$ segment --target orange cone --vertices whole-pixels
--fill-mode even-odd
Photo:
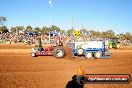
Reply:
[[[78,75],[85,75],[85,71],[83,67],[81,66],[79,66],[78,71]]]

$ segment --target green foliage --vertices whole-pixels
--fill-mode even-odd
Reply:
[[[83,28],[84,29],[80,29],[80,34],[81,36],[85,36],[89,34],[88,33],[87,30]]]
[[[51,27],[51,31],[57,30],[55,31],[59,32],[60,30],[61,29],[57,26],[53,25]]]
[[[108,30],[106,31],[107,33],[107,37],[110,38],[114,37],[115,36],[115,32],[112,31],[114,30]]]
[[[4,26],[4,22],[7,21],[7,18],[2,16],[0,18],[0,26],[1,24],[0,28],[0,32],[3,33],[8,32],[8,30],[6,26]]]
[[[120,34],[119,37],[120,39],[125,40],[126,38],[125,34]]]
[[[19,33],[23,31],[24,27],[25,26],[15,26],[17,27],[12,27],[10,28],[11,32],[16,32],[17,31]]]
[[[16,30],[16,27],[12,27],[10,28],[11,32],[14,32],[12,33],[16,32],[17,28]]]
[[[112,31],[114,30],[108,30],[104,32],[102,32],[102,37],[105,38],[113,38],[115,36],[115,32]]]
[[[7,21],[7,18],[2,16],[0,18],[0,25],[4,25],[4,22]]]
[[[64,30],[60,30],[60,34],[63,35],[64,35],[66,31]]]
[[[24,26],[18,26],[16,27],[18,31],[22,31],[24,28]]]
[[[89,32],[89,36],[92,38],[101,38],[102,36],[101,32],[97,31],[91,30]]]
[[[44,26],[41,31],[42,34],[45,35],[43,34],[48,34],[49,32],[49,28],[45,26]]]
[[[120,39],[125,40],[125,39],[132,40],[132,33],[128,32],[127,31],[124,35],[123,33],[121,34],[116,35],[119,36]]]
[[[4,33],[9,32],[9,31],[6,26],[0,26],[0,33]]]
[[[69,29],[68,31],[67,29],[67,34],[70,35],[70,33],[73,33],[74,29]]]
[[[29,24],[26,28],[25,32],[32,32],[33,30],[33,29]]]
[[[39,34],[37,33],[41,33],[41,28],[37,27],[35,27],[33,31],[33,32]]]
[[[132,34],[130,32],[126,32],[125,36],[126,36],[127,39],[132,40]]]

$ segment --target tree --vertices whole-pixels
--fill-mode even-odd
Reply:
[[[99,38],[103,37],[102,36],[101,32],[99,31],[96,32],[96,37]]]
[[[125,37],[126,35],[126,39],[131,40],[132,40],[132,34],[130,32],[126,32]]]
[[[107,37],[109,38],[113,38],[115,36],[115,32],[112,31],[114,30],[108,30],[106,31],[107,33]]]
[[[0,31],[1,33],[5,33],[9,32],[9,31],[6,26],[0,26]]]
[[[89,33],[90,38],[96,38],[97,36],[96,35],[96,31],[92,30],[90,30]]]
[[[23,31],[24,27],[25,26],[18,26],[16,27],[18,32],[19,32]]]
[[[117,35],[117,37],[118,35],[121,40],[125,40],[126,38],[125,34],[122,33]]]
[[[60,34],[63,35],[65,34],[65,30],[60,30]]]
[[[9,32],[6,26],[4,26],[4,22],[7,21],[6,17],[1,16],[0,19],[0,26],[1,24],[0,29],[1,34],[2,33]]]
[[[104,38],[113,38],[115,36],[115,32],[112,31],[114,30],[108,30],[104,32],[102,32],[103,39]]]
[[[87,30],[83,28],[84,29],[80,29],[80,35],[83,36],[87,35]]]
[[[31,31],[32,33],[33,29],[29,24],[26,28],[25,32],[30,32]]]
[[[74,29],[69,29],[68,31],[67,29],[67,33],[69,36],[72,32],[73,34]]]
[[[3,27],[1,25],[0,27],[0,33],[4,32],[3,31]]]
[[[10,28],[11,32],[16,32],[17,28],[16,30],[16,27],[12,27]]]
[[[41,28],[37,27],[35,27],[34,30],[34,32],[38,34],[39,33],[41,33]]]
[[[57,26],[53,25],[51,27],[51,31],[57,30],[55,31],[59,32],[60,30],[61,29]]]
[[[0,25],[4,25],[4,22],[7,21],[7,18],[2,16],[0,18]]]
[[[45,35],[43,34],[48,34],[49,32],[49,28],[45,26],[44,26],[41,31],[42,34]]]
[[[130,32],[126,32],[125,34],[122,33],[117,35],[117,37],[118,35],[121,40],[129,39],[127,40],[132,40],[132,34]]]
[[[102,38],[106,38],[107,36],[107,32],[103,31],[102,34]]]

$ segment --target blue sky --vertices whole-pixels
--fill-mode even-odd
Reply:
[[[62,29],[70,29],[72,25],[72,18],[74,19],[73,24],[75,29],[82,28],[82,27],[86,28],[90,30],[91,29],[101,31],[105,31],[109,29],[111,29],[117,33],[119,33],[132,32],[132,0],[52,0],[53,5],[52,9],[50,6],[48,2],[48,0],[0,0],[0,16],[6,16],[8,21],[5,24],[9,27],[14,26],[21,25],[25,26],[30,25],[34,27],[40,26],[39,27],[45,26],[49,26],[50,24],[50,13],[52,18],[51,23],[52,24],[59,26]]]

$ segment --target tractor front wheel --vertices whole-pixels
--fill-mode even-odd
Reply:
[[[33,51],[31,54],[32,57],[36,57],[36,55]]]

